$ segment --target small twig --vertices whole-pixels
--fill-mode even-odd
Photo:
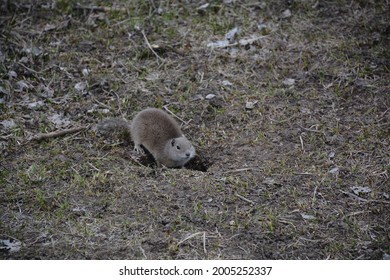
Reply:
[[[124,8],[114,7],[95,6],[83,6],[79,4],[75,7],[77,9],[84,10],[100,12],[109,12],[113,11],[118,12],[124,12],[128,11]]]
[[[283,219],[279,219],[279,221],[285,224],[291,225],[291,226],[295,228],[293,229],[296,229],[295,225],[291,222],[287,220]]]
[[[303,141],[302,136],[299,136],[301,144],[302,151],[304,152],[305,150],[304,149],[304,145]]]
[[[179,117],[170,110],[169,111],[168,105],[166,105],[162,107],[173,116],[179,120],[186,125],[187,125],[187,121],[186,123],[182,118]]]
[[[94,95],[91,95],[93,100],[100,105],[107,109],[113,109],[111,107],[103,103],[96,99]]]
[[[353,260],[358,260],[364,258],[364,254],[363,254],[358,257]]]
[[[253,168],[242,168],[240,169],[230,170],[223,172],[226,173],[236,173],[246,171],[253,170]]]
[[[303,129],[306,131],[317,133],[322,133],[323,135],[323,131],[316,130],[308,128],[306,128],[302,126],[299,127]]]
[[[154,55],[163,62],[165,61],[155,52],[153,48],[150,44],[143,30],[141,30],[141,32],[144,38],[147,45]]]
[[[146,251],[142,248],[141,244],[139,247],[145,259],[148,259],[145,252]]]
[[[322,242],[326,240],[327,239],[318,239],[312,240],[314,239],[308,239],[303,237],[299,237],[299,239],[310,242]]]
[[[243,234],[235,234],[226,240],[228,240],[228,241],[232,240],[232,239],[242,235]]]
[[[389,201],[379,200],[370,200],[362,198],[352,193],[344,191],[341,191],[341,192],[362,202],[371,203],[379,203],[390,204],[390,202]]]
[[[122,24],[131,20],[133,20],[133,18],[131,17],[127,18],[126,19],[115,23],[110,26],[113,27],[114,27]]]
[[[388,111],[389,113],[390,108],[389,108],[381,114],[380,119],[382,119],[387,113]]]
[[[366,213],[370,213],[372,211],[356,211],[358,212],[353,212],[346,215],[346,217],[354,216],[357,215]]]
[[[94,170],[100,172],[100,170],[91,163],[89,162],[86,163],[91,166]]]
[[[71,168],[77,175],[81,175],[80,174],[78,171],[78,170],[75,169],[74,166],[71,166]]]
[[[316,199],[316,196],[318,185],[316,185],[313,193],[312,204],[313,207],[314,205],[314,203]]]
[[[203,235],[203,245],[204,253],[207,254],[206,245],[206,233],[204,230]]]
[[[205,233],[203,232],[199,232],[192,234],[189,236],[185,238],[181,241],[176,244],[179,245],[184,242],[196,236]]]
[[[238,248],[244,251],[246,255],[248,255],[248,251],[243,248],[244,247],[238,246]]]
[[[89,126],[83,126],[81,127],[77,127],[68,129],[60,130],[48,133],[41,133],[34,136],[29,140],[37,141],[41,141],[45,139],[63,136],[64,135],[78,132],[86,129]]]
[[[21,66],[27,70],[34,73],[34,74],[38,74],[38,75],[51,69],[53,67],[51,66],[43,70],[39,71],[37,71],[24,65],[23,63],[18,63],[20,62],[16,63]]]
[[[368,202],[368,200],[360,197],[356,195],[349,192],[343,191],[341,189],[341,192],[360,201],[364,202]]]
[[[255,202],[253,202],[253,201],[246,198],[242,196],[235,192],[234,194],[241,199],[252,204],[255,204]]]

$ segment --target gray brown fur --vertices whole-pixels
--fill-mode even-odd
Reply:
[[[118,129],[130,133],[130,134],[135,146],[135,150],[142,152],[141,145],[152,154],[158,165],[162,164],[167,167],[183,167],[195,154],[195,149],[188,139],[184,136],[180,128],[174,119],[165,112],[159,109],[149,108],[138,113],[130,124],[124,120],[116,119],[106,120],[99,125],[99,130],[106,131],[112,129]]]

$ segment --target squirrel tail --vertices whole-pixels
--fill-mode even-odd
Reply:
[[[131,139],[131,126],[129,122],[124,119],[114,118],[112,119],[107,119],[101,122],[97,125],[97,129],[100,133],[104,134],[109,135],[109,134],[118,133],[123,135],[125,139]]]

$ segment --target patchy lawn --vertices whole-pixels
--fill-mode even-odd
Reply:
[[[381,259],[390,253],[390,117],[390,3],[386,1],[298,1],[214,1],[207,2],[189,1],[95,1],[2,1],[0,8],[0,258],[16,259]],[[95,125],[106,118],[119,117],[130,120],[140,110],[147,107],[166,108],[179,119],[185,134],[195,146],[199,155],[184,169],[156,169],[149,158],[138,156],[133,150],[133,144],[119,135],[101,135]],[[37,134],[81,127],[78,132],[37,140]]]

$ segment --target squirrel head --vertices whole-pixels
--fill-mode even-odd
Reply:
[[[177,167],[181,167],[185,165],[189,160],[195,156],[195,150],[193,146],[189,140],[186,137],[182,136],[180,137],[171,139],[171,140],[167,142],[165,149],[165,151],[169,158],[173,161],[174,161]]]

